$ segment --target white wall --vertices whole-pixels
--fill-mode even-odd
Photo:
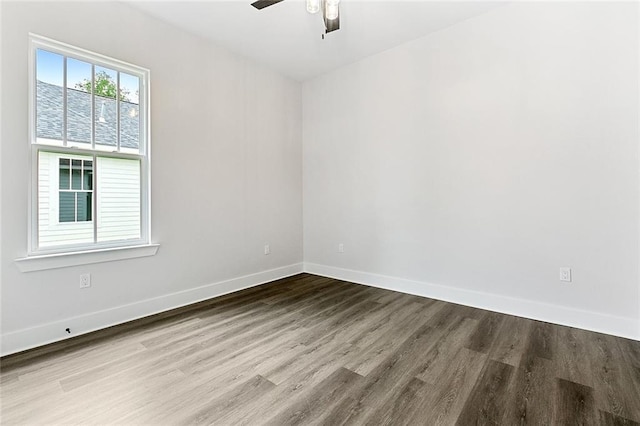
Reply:
[[[2,42],[1,225],[1,310],[3,354],[66,337],[65,328],[70,326],[74,335],[139,316],[299,271],[302,267],[301,108],[300,84],[116,2],[20,3],[2,2],[1,35]],[[28,32],[38,34],[151,69],[152,240],[161,244],[157,256],[27,273],[20,273],[14,260],[27,254],[27,203],[29,191],[28,98]],[[79,290],[79,274],[92,273],[92,288]],[[263,245],[270,243],[271,255],[263,255]]]
[[[310,271],[560,323],[640,338],[639,288],[638,59],[638,16],[636,3],[525,2],[508,5],[309,81],[303,85],[304,233],[305,268]],[[574,278],[571,284],[559,282],[559,267],[573,267]],[[345,253],[337,253],[338,243],[344,243]]]

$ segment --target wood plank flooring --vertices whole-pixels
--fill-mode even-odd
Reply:
[[[460,425],[483,424],[514,425],[640,425],[640,342],[530,320],[306,274],[300,275],[1,359],[0,372],[1,424],[140,424],[295,425]]]

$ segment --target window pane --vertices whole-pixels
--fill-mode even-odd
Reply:
[[[91,143],[92,132],[91,125],[91,64],[71,58],[67,58],[67,139],[74,145],[79,142],[81,146]]]
[[[117,125],[116,104],[117,82],[117,72],[103,67],[95,66],[95,109],[96,113],[95,122],[95,138],[96,144],[115,148],[117,145]]]
[[[121,150],[139,152],[139,136],[140,130],[139,107],[139,101],[140,85],[139,78],[125,73],[120,73],[120,85],[121,89],[120,110],[120,144]]]
[[[83,188],[81,189],[88,190],[93,190],[93,162],[85,160],[83,162]]]
[[[82,190],[82,178],[81,174],[82,170],[82,161],[74,159],[72,162],[72,190]]]
[[[42,143],[53,142],[59,145],[62,141],[63,129],[63,64],[64,56],[39,49],[37,49],[36,54],[36,135],[38,142]]]
[[[141,218],[140,161],[136,160],[97,157],[96,194],[97,209],[96,213],[97,225],[97,238],[99,242],[140,238],[141,227],[140,222]]]
[[[67,188],[69,188],[71,175],[69,168],[73,164],[72,159],[83,163],[92,162],[92,157],[73,155],[70,161],[69,155],[49,152],[39,151],[38,156],[38,248],[44,248],[75,244],[90,244],[94,242],[94,235],[93,222],[89,221],[81,222],[76,222],[76,196],[74,191],[59,190],[60,165],[67,168],[66,173]],[[81,193],[85,198],[79,202],[84,202],[91,206],[90,198]],[[78,214],[81,219],[86,218],[90,220],[81,210]]]
[[[59,222],[75,222],[75,192],[59,192]]]
[[[147,238],[147,232],[142,232],[142,225],[146,223],[148,215],[146,197],[148,187],[142,188],[142,183],[147,183],[140,172],[147,169],[150,160],[146,157],[147,132],[145,95],[147,70],[133,66],[125,66],[117,60],[33,36],[29,36],[32,55],[30,59],[31,89],[31,124],[29,135],[35,144],[31,147],[37,176],[33,185],[35,208],[30,209],[32,213],[30,235],[34,237],[29,247],[36,252],[53,253],[97,247],[103,242],[138,243],[143,235]]]
[[[70,159],[59,159],[59,189],[66,190],[70,189]]]
[[[92,193],[88,192],[76,192],[77,200],[77,221],[79,222],[88,221],[92,220],[91,208],[92,210]]]

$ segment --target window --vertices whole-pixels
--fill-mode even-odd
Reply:
[[[31,36],[31,120],[32,178],[30,254],[44,254],[83,251],[103,248],[132,246],[149,243],[149,196],[148,95],[148,70],[40,37]]]
[[[93,181],[92,177],[93,161],[89,159],[83,159],[59,158],[59,222],[86,222],[92,220],[92,197],[93,193],[92,189]]]

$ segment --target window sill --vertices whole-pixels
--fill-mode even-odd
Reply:
[[[146,244],[134,246],[100,249],[96,250],[32,256],[21,258],[15,260],[17,266],[21,272],[29,272],[74,266],[135,258],[152,256],[156,254],[160,244]]]

